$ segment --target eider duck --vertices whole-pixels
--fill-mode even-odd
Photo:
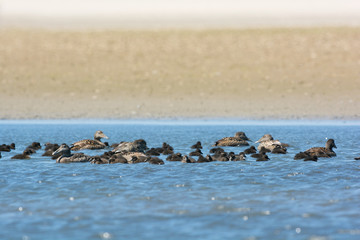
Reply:
[[[56,162],[59,163],[81,162],[88,162],[92,160],[92,158],[82,153],[79,153],[71,154],[71,150],[69,146],[66,144],[62,144],[54,153],[53,151],[53,155],[55,155],[59,153],[61,153],[61,156],[57,158]]]
[[[335,143],[334,139],[328,139],[326,143],[325,147],[317,147],[311,148],[303,152],[311,156],[323,157],[327,157],[327,158],[331,157],[336,156],[336,154],[333,150],[333,148],[337,148],[335,144]]]
[[[97,149],[103,149],[107,146],[100,140],[103,138],[108,139],[108,138],[103,132],[98,130],[98,131],[95,132],[94,136],[94,140],[88,139],[83,140],[76,142],[72,144],[71,150],[75,151],[87,149],[92,149],[90,150]]]
[[[147,147],[146,141],[142,139],[139,139],[132,142],[122,142],[112,151],[116,153],[133,152],[140,152],[144,153],[148,148]]]
[[[246,136],[244,132],[237,132],[234,137],[226,137],[219,140],[215,142],[214,146],[247,146],[250,144],[246,141],[250,141],[250,139]]]
[[[286,150],[285,146],[288,146],[288,144],[284,144],[282,143],[278,140],[274,140],[272,136],[269,134],[265,134],[264,136],[259,139],[256,143],[260,143],[258,147],[258,151],[259,150],[263,147],[271,151],[278,147],[283,148]]]

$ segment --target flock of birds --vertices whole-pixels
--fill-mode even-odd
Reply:
[[[280,154],[286,154],[287,150],[288,144],[282,143],[278,140],[274,140],[270,134],[266,134],[254,143],[259,143],[258,147],[251,146],[238,154],[231,152],[226,152],[222,147],[250,146],[249,139],[244,132],[237,132],[234,137],[225,137],[215,142],[208,155],[203,156],[201,141],[199,141],[190,148],[194,150],[187,155],[174,152],[174,148],[164,142],[162,147],[154,148],[148,148],[145,140],[139,139],[132,142],[122,142],[110,145],[106,142],[102,142],[101,139],[109,139],[102,131],[96,131],[93,139],[87,139],[76,142],[69,146],[64,143],[60,145],[46,142],[44,156],[55,158],[57,163],[88,162],[95,164],[134,163],[147,162],[151,164],[164,164],[164,161],[157,156],[167,155],[166,161],[180,161],[184,163],[197,163],[217,161],[245,161],[248,154],[257,161],[269,161],[267,153]],[[314,147],[299,153],[294,156],[294,160],[315,161],[322,157],[329,158],[337,155],[332,149],[336,147],[334,139],[328,139],[324,147]],[[33,142],[20,154],[15,155],[10,159],[30,159],[32,154],[41,148],[41,144],[37,142]],[[78,151],[88,149],[92,150],[97,149],[105,149],[105,147],[112,150],[105,152],[101,155],[93,156],[86,155],[83,153],[73,153],[70,151]],[[0,159],[1,157],[1,151],[9,152],[15,148],[15,143],[0,145]],[[358,156],[355,160],[360,160]]]

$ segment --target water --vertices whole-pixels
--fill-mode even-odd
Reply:
[[[88,124],[77,122],[9,122],[0,122],[0,143],[16,142],[16,149],[9,153],[3,152],[0,161],[0,239],[231,239],[360,239],[360,162],[353,159],[360,156],[359,141],[360,125],[344,124],[338,122],[314,125],[282,122],[278,123],[222,122],[192,122],[184,124],[177,122],[92,122]],[[249,157],[246,162],[216,162],[196,164],[185,164],[165,161],[165,165],[131,164],[92,165],[87,163],[59,164],[47,157],[42,157],[43,150],[39,150],[30,160],[10,160],[11,156],[22,152],[32,141],[64,143],[71,143],[84,138],[91,138],[96,130],[103,130],[111,143],[144,138],[150,147],[160,147],[164,141],[174,147],[175,152],[189,153],[191,144],[201,141],[204,148],[202,152],[207,153],[216,140],[225,136],[231,136],[238,131],[244,131],[251,140],[256,140],[266,133],[270,133],[276,138],[291,145],[286,155],[269,154],[271,161],[258,163]],[[292,156],[313,146],[323,146],[327,138],[335,138],[337,157],[311,162],[295,161]],[[104,150],[88,151],[83,151],[90,155],[101,154]],[[246,147],[225,148],[239,153]]]

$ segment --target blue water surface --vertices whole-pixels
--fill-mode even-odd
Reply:
[[[16,150],[1,153],[0,166],[0,239],[313,239],[360,239],[360,161],[355,161],[354,157],[360,157],[360,126],[356,123],[332,122],[317,123],[285,122],[252,122],[198,121],[194,122],[158,121],[2,121],[0,125],[0,144],[16,143]],[[58,164],[48,157],[42,157],[44,150],[40,150],[29,160],[10,160],[12,156],[21,152],[35,140],[43,145],[47,142],[69,144],[82,139],[91,138],[96,130],[102,130],[108,137],[109,144],[144,138],[149,147],[160,147],[164,141],[174,147],[175,151],[187,154],[191,151],[190,146],[201,140],[205,156],[216,140],[226,136],[232,136],[238,131],[243,131],[253,140],[252,145],[264,134],[269,133],[275,138],[290,145],[287,155],[269,154],[270,162],[257,162],[249,157],[244,162],[218,162],[191,164],[165,161],[165,165],[151,165],[147,163],[98,165],[87,163]],[[292,160],[295,154],[315,146],[323,146],[328,138],[335,139],[337,157],[310,162]],[[98,155],[107,150],[87,150],[82,152],[91,155]],[[226,151],[241,152],[247,147],[227,147]],[[164,161],[167,156],[160,156]]]

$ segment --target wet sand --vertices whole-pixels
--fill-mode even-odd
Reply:
[[[0,119],[110,118],[115,119],[142,118],[229,118],[254,119],[360,119],[360,40],[360,28],[328,28],[298,28],[203,30],[133,30],[75,31],[16,29],[4,29],[0,31],[0,81],[1,87],[0,102]]]

